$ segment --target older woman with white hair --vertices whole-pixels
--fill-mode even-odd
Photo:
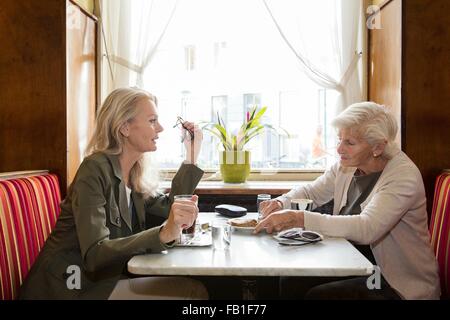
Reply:
[[[264,229],[269,233],[295,227],[300,227],[318,232],[331,237],[343,237],[354,243],[361,252],[380,268],[382,276],[381,289],[369,290],[366,283],[367,278],[355,278],[326,283],[315,287],[307,292],[306,298],[383,299],[438,299],[440,295],[438,268],[435,257],[431,249],[427,223],[426,201],[423,181],[419,170],[404,152],[399,150],[394,141],[398,130],[395,118],[385,107],[372,102],[353,104],[334,119],[333,124],[337,129],[339,140],[337,150],[340,160],[315,181],[307,185],[298,187],[280,197],[261,204],[261,212],[265,218],[257,225],[255,232],[259,232]],[[331,215],[301,210],[291,210],[291,200],[305,198],[313,200],[315,208],[334,200],[334,207]]]
[[[165,277],[129,278],[126,272],[127,261],[134,255],[146,253],[158,253],[171,247],[184,229],[194,223],[198,213],[197,196],[193,195],[190,199],[173,202],[173,196],[177,194],[192,194],[203,173],[195,164],[199,153],[202,140],[201,131],[191,122],[182,122],[184,132],[189,134],[185,140],[187,159],[181,166],[173,180],[170,196],[157,193],[157,180],[150,173],[148,163],[144,159],[144,154],[157,150],[157,140],[163,128],[159,122],[156,97],[145,91],[135,88],[120,88],[111,92],[104,102],[97,117],[95,131],[87,149],[87,156],[81,164],[65,199],[61,205],[61,212],[54,229],[21,288],[20,299],[207,299],[208,294],[203,284],[193,279],[182,277]]]

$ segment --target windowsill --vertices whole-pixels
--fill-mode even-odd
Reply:
[[[279,195],[287,192],[297,186],[306,184],[312,182],[303,180],[301,181],[248,181],[244,183],[237,184],[225,183],[222,181],[201,181],[194,192],[195,194],[202,195],[226,194],[233,195],[243,194],[248,195],[256,195],[261,193],[265,193],[273,195]],[[162,181],[159,186],[168,193],[170,190],[170,181]]]
[[[273,171],[265,170],[252,170],[249,177],[248,176],[247,181],[264,182],[285,182],[287,183],[295,181],[313,181],[324,173],[324,170],[297,170],[281,169],[277,169]],[[222,182],[220,171],[204,170],[204,174],[202,178],[202,182]],[[169,181],[173,179],[176,174],[177,170],[171,170],[162,170],[160,171],[163,178],[162,180]]]

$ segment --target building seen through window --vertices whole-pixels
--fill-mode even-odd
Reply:
[[[308,78],[297,58],[283,40],[261,1],[253,0],[207,1],[203,0],[187,1],[180,0],[164,34],[151,56],[151,60],[142,73],[142,87],[158,97],[160,121],[166,128],[160,135],[157,154],[159,166],[168,169],[176,169],[184,157],[182,144],[174,145],[173,141],[179,141],[179,132],[168,125],[175,122],[177,116],[190,121],[216,122],[219,113],[229,131],[237,132],[245,119],[247,112],[255,106],[268,108],[260,122],[282,128],[290,133],[266,131],[249,142],[244,148],[251,151],[252,169],[263,169],[322,170],[335,162],[336,132],[328,124],[337,113],[336,106],[338,94],[335,90],[324,88]],[[341,9],[331,5],[321,7],[307,1],[287,1],[296,7],[291,10],[304,10],[306,5],[312,13],[306,21],[294,21],[290,27],[293,31],[311,26],[306,38],[290,38],[301,47],[306,42],[315,44],[306,48],[303,52],[314,49],[309,55],[315,59],[315,65],[333,67],[337,62],[324,53],[332,52],[334,43],[329,40],[329,30],[321,23],[314,22],[319,17],[333,14]],[[206,169],[217,170],[219,165],[218,152],[222,147],[216,138],[205,132],[199,165]],[[130,44],[139,44],[141,33],[132,28],[136,32],[130,32]],[[129,85],[136,85],[136,76],[129,76]],[[276,11],[278,21],[284,21],[283,12]],[[139,10],[132,10],[130,14],[140,14]],[[330,0],[326,3],[338,3]]]

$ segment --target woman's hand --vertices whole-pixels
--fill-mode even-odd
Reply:
[[[273,213],[258,223],[253,233],[258,233],[262,230],[265,229],[267,233],[271,234],[274,231],[278,232],[287,229],[298,227],[304,227],[304,212],[297,210],[282,210]]]
[[[199,210],[197,205],[198,199],[198,195],[193,195],[191,200],[187,200],[183,199],[177,200],[172,204],[168,219],[167,221],[161,230],[159,235],[160,241],[164,243],[168,243],[174,240],[178,239],[182,231],[183,227],[187,227],[191,226],[196,221],[198,214]]]
[[[202,131],[198,126],[191,122],[187,121],[183,123],[183,130],[184,130],[183,134],[186,134],[187,139],[184,139],[184,143],[186,150],[186,160],[188,163],[195,164],[197,163],[198,156],[200,152],[203,139],[203,135]],[[190,131],[195,135],[192,141],[190,133],[184,131]]]
[[[273,212],[275,212],[283,209],[283,207],[279,200],[273,199],[270,200],[264,201],[259,204],[259,211],[261,218],[265,218]]]

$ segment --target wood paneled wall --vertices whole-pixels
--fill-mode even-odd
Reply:
[[[404,0],[402,23],[403,27],[402,48],[402,108],[403,134],[402,145],[403,149],[419,167],[424,178],[427,194],[429,213],[431,212],[431,202],[433,198],[435,177],[445,168],[450,168],[450,20],[449,16],[450,8],[450,0]]]
[[[95,115],[96,97],[96,19],[66,0],[29,0],[25,1],[3,0],[0,3],[0,172],[45,169],[57,174],[60,179],[62,195],[65,195],[69,171],[71,179],[81,161],[86,143],[89,138]]]
[[[66,5],[65,1],[51,0],[43,2],[39,0],[16,1],[2,0],[0,6],[0,172],[21,170],[46,169],[58,174],[62,181],[66,181],[66,72],[65,11]]]
[[[450,168],[450,33],[448,12],[450,12],[450,0],[392,0],[386,2],[381,11],[383,31],[370,31],[369,44],[370,52],[376,56],[371,58],[378,62],[374,64],[374,75],[369,82],[369,98],[379,103],[395,105],[398,100],[399,88],[396,78],[400,73],[401,121],[401,147],[416,164],[420,170],[424,179],[428,202],[428,210],[430,215],[433,196],[435,179],[442,169]],[[401,8],[401,27],[398,23],[398,8]],[[396,63],[399,50],[401,50],[401,62]],[[400,29],[401,41],[399,41],[399,27]]]

